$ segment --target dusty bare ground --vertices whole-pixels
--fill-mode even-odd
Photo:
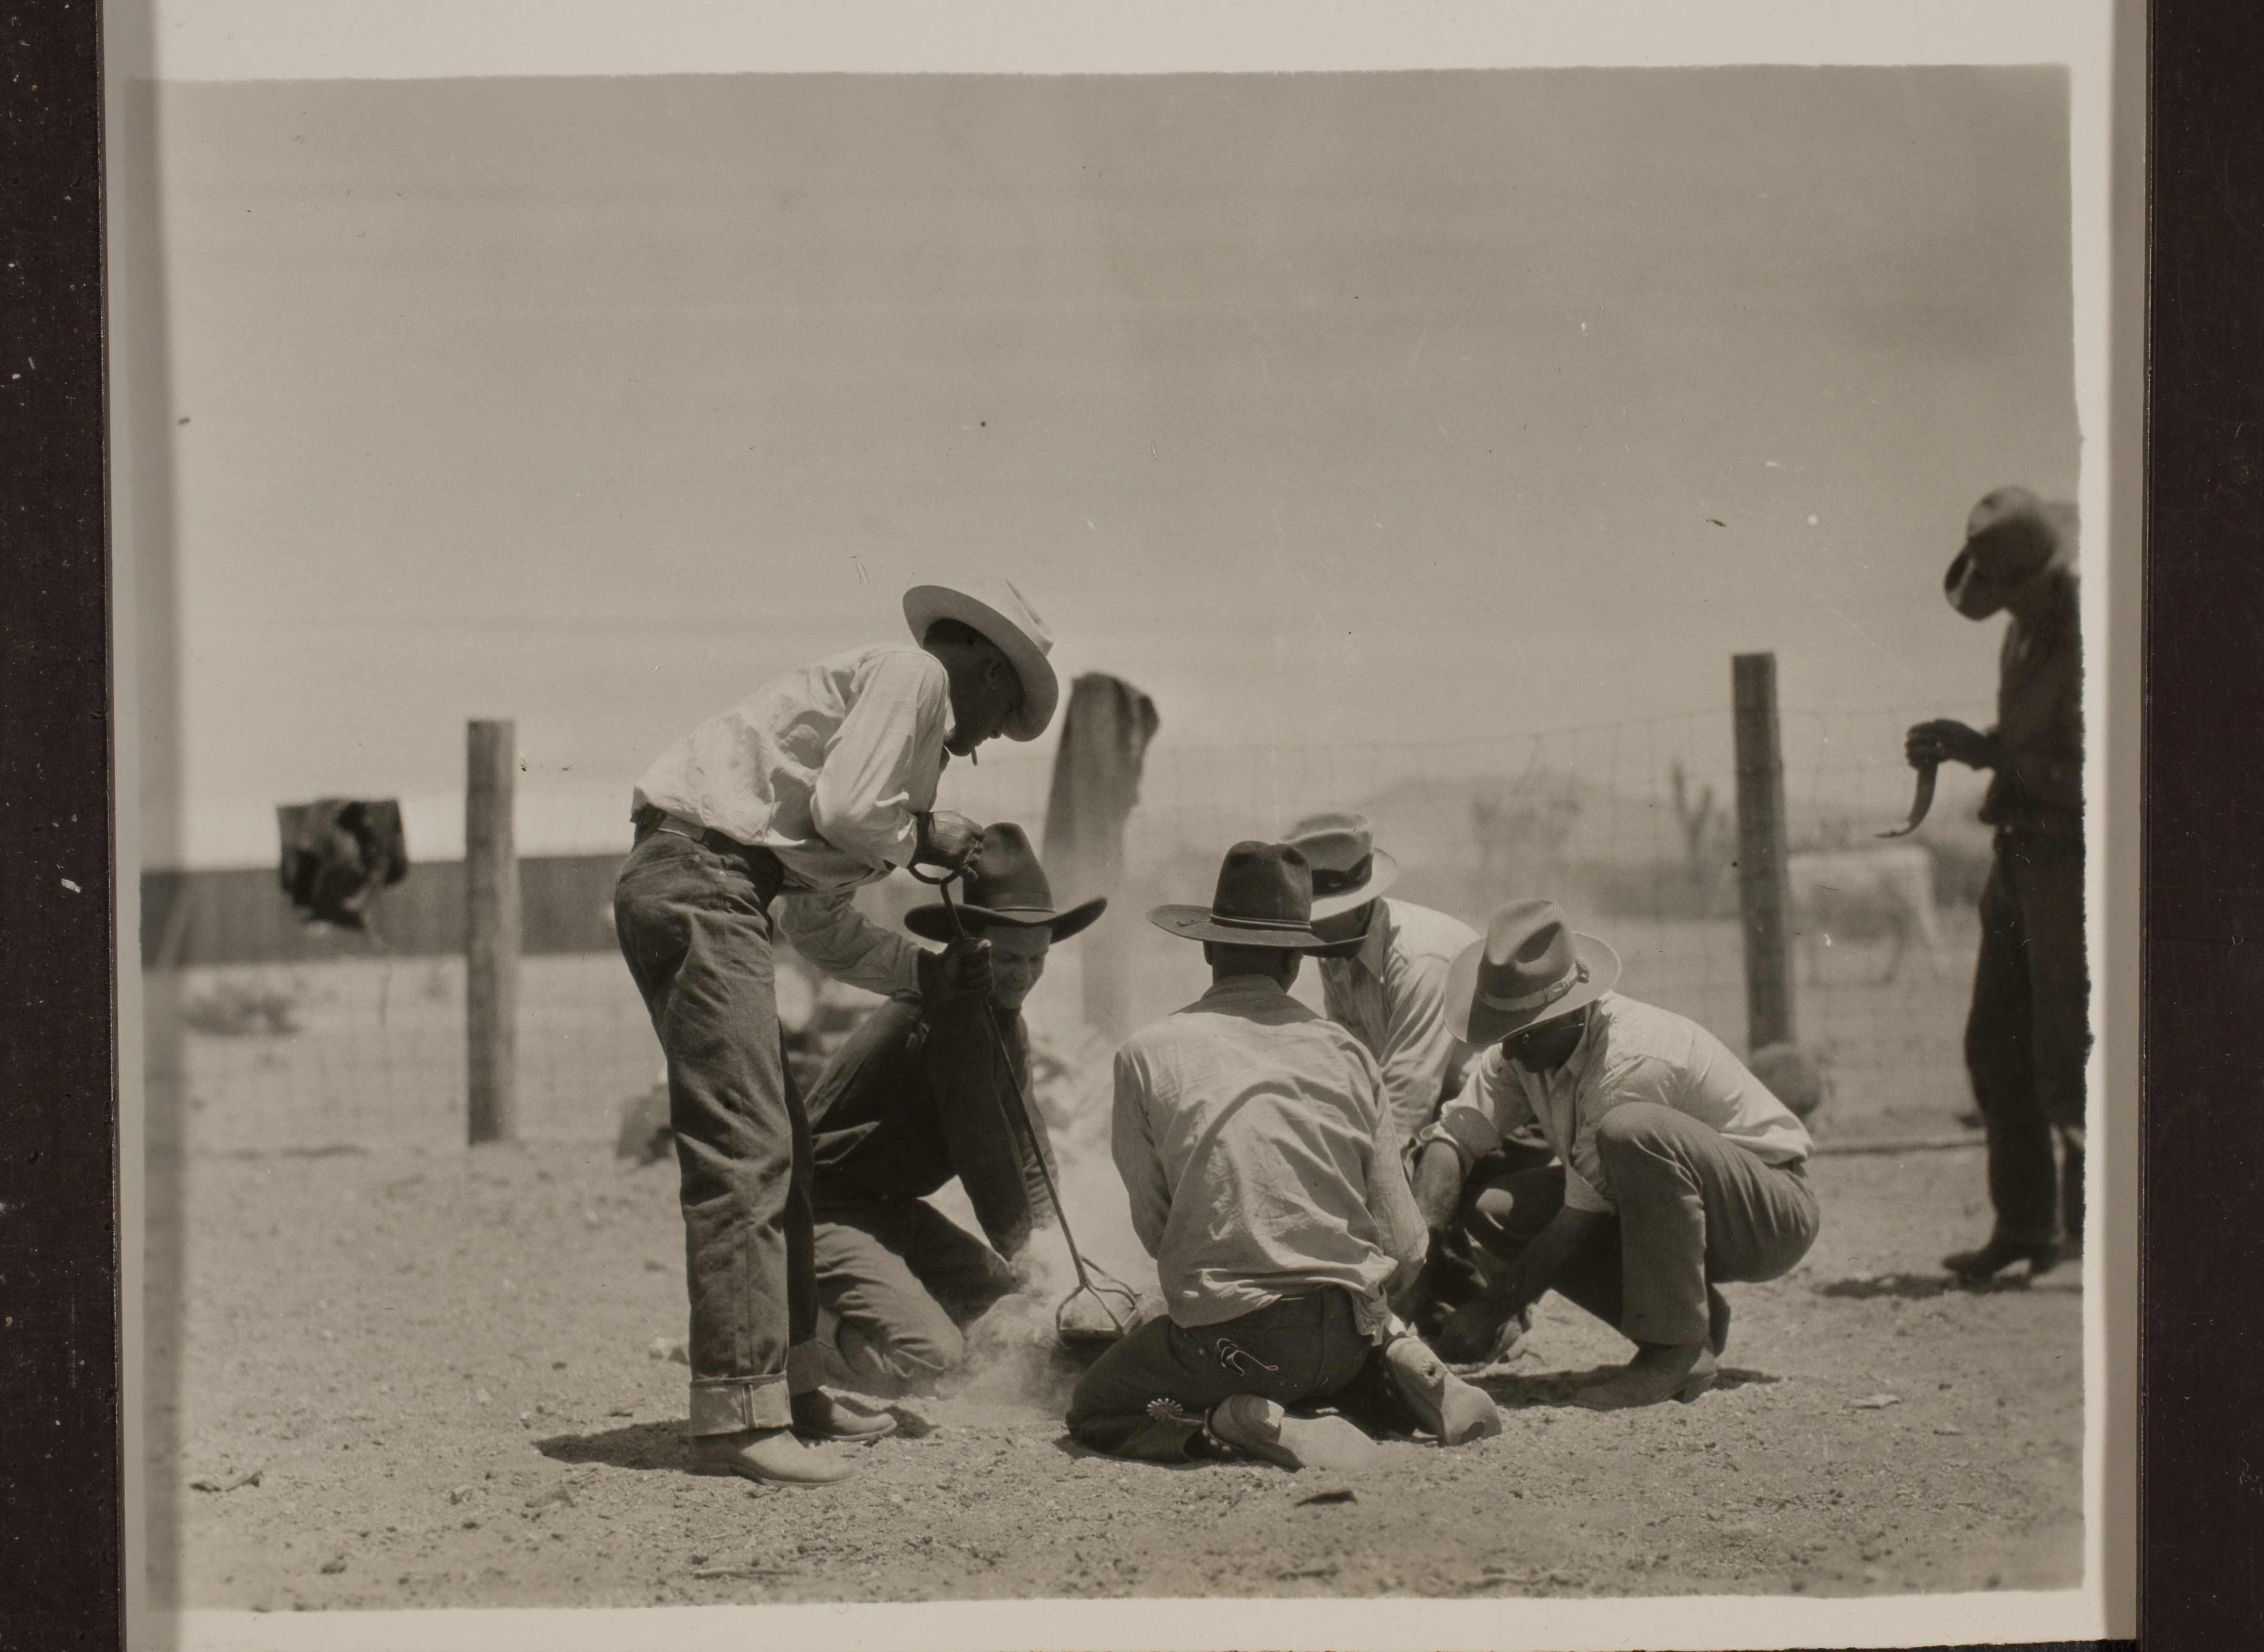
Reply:
[[[903,1434],[861,1451],[861,1474],[832,1490],[790,1492],[681,1473],[685,1367],[648,1357],[654,1337],[682,1335],[681,1252],[671,1168],[626,1169],[599,1145],[178,1159],[185,1214],[180,1322],[156,1325],[160,1367],[177,1363],[178,1409],[154,1430],[178,1449],[152,1466],[153,1494],[178,1499],[179,1599],[187,1605],[287,1608],[858,1600],[1067,1595],[1854,1593],[2070,1586],[2080,1579],[2080,1293],[2072,1268],[2026,1287],[1944,1292],[1934,1258],[1985,1228],[1977,1152],[1824,1158],[1816,1168],[1825,1232],[1806,1265],[1785,1281],[1736,1288],[1731,1381],[1694,1404],[1597,1417],[1565,1403],[1575,1376],[1625,1355],[1619,1337],[1552,1297],[1520,1357],[1484,1378],[1508,1413],[1506,1435],[1457,1452],[1394,1442],[1380,1471],[1355,1481],[1239,1464],[1167,1470],[1091,1457],[1066,1442],[1058,1412],[1027,1390],[1063,1380],[1033,1356],[1006,1359],[959,1395],[897,1403]]]

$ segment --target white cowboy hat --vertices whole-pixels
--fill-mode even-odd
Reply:
[[[1355,813],[1324,813],[1307,817],[1294,827],[1285,841],[1300,851],[1311,867],[1314,895],[1311,917],[1317,922],[1343,914],[1379,897],[1396,880],[1400,870],[1393,856],[1374,848],[1372,828],[1368,817]]]
[[[1004,728],[1006,736],[1020,743],[1034,740],[1046,730],[1059,699],[1058,680],[1048,659],[1053,641],[1050,632],[1012,582],[996,577],[979,581],[970,591],[935,583],[914,586],[903,593],[903,609],[915,639],[924,639],[928,627],[940,620],[954,620],[968,626],[998,647],[1016,672],[1022,689],[1022,701]]]

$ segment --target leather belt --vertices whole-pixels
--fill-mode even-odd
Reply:
[[[785,868],[776,855],[767,848],[743,844],[693,819],[649,806],[638,810],[633,822],[638,843],[657,830],[686,838],[718,855],[741,862],[756,888],[758,905],[766,911],[786,880]]]

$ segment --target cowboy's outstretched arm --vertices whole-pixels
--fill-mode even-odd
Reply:
[[[1994,769],[2002,761],[2002,752],[1995,733],[1977,731],[1958,721],[1943,719],[1914,725],[1906,735],[1905,757],[1911,765],[1918,768],[1951,760],[1977,769]]]
[[[1440,1352],[1451,1359],[1479,1359],[1492,1346],[1503,1326],[1545,1293],[1571,1258],[1586,1246],[1612,1218],[1611,1214],[1564,1206],[1513,1261],[1470,1301],[1448,1317],[1436,1339]]]

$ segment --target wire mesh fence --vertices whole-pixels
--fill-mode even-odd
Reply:
[[[1621,953],[1625,991],[1695,1018],[1742,1051],[1745,1022],[1729,713],[1721,710],[1449,743],[1175,749],[1165,734],[1150,752],[1112,910],[1056,956],[1028,1010],[1040,1044],[1094,1058],[1079,1016],[1078,958],[1096,947],[1117,948],[1128,960],[1133,1025],[1190,1002],[1207,983],[1199,953],[1143,921],[1155,902],[1207,899],[1223,849],[1242,837],[1274,837],[1319,808],[1360,808],[1404,869],[1393,895],[1457,914],[1476,926],[1500,900],[1545,894]],[[1973,818],[1978,783],[1950,775],[1925,834],[1891,847],[1873,842],[1909,805],[1901,733],[1929,707],[1784,713],[1781,732],[1795,899],[1796,1022],[1800,1040],[1825,1061],[1835,1092],[1818,1127],[1845,1139],[1941,1133],[1969,1104],[1959,1049],[1989,838]],[[463,1141],[466,1081],[465,970],[461,954],[405,955],[356,935],[329,935],[287,961],[209,963],[148,972],[152,1092],[177,1095],[183,1144],[199,1151],[289,1151]],[[660,1068],[659,1048],[606,930],[611,860],[591,855],[541,880],[545,946],[523,960],[518,1046],[520,1132],[534,1139],[611,1138],[625,1098],[650,1088]],[[1040,837],[1049,780],[1049,753],[1024,747],[947,773],[942,801],[983,819],[1017,819]],[[925,895],[899,877],[862,897],[884,921]],[[541,799],[521,798],[522,834],[541,837]],[[1298,991],[1318,1001],[1310,970]]]

